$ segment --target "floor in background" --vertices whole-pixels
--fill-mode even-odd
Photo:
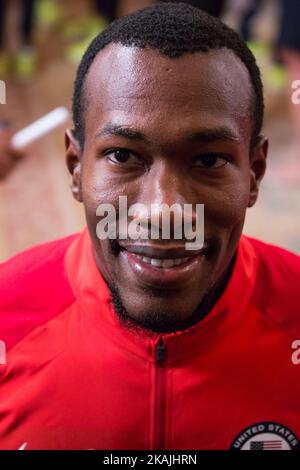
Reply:
[[[69,188],[70,180],[64,161],[64,136],[61,128],[32,146],[27,157],[4,183],[0,183],[0,262],[22,250],[35,244],[40,243],[78,231],[84,226],[84,217],[82,207],[72,199]],[[271,142],[267,175],[262,185],[259,201],[255,207],[248,212],[245,229],[246,233],[269,242],[300,252],[300,156],[294,141],[287,96],[267,93],[267,111],[265,131]],[[57,106],[64,105],[70,108],[72,91],[76,68],[65,56],[66,41],[61,26],[55,34],[46,28],[39,28],[36,39],[39,65],[38,73],[34,79],[24,82],[11,77],[7,81],[7,104],[0,107],[0,117],[9,117],[19,129]],[[123,8],[123,12],[141,5],[141,1],[128,0]],[[66,0],[58,4],[65,4],[66,12],[75,3]],[[150,3],[146,0],[142,4]]]

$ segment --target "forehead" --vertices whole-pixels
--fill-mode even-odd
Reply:
[[[86,133],[97,131],[109,122],[115,122],[121,125],[146,125],[150,133],[152,127],[170,129],[170,132],[197,124],[203,127],[227,125],[237,132],[251,132],[252,122],[251,105],[253,97],[253,91],[248,71],[243,63],[228,49],[213,50],[205,53],[200,52],[186,54],[177,58],[169,58],[155,50],[124,46],[117,44],[111,44],[98,54],[91,66],[85,81],[84,94],[86,102],[85,111],[85,121]]]

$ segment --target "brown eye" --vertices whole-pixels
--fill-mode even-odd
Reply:
[[[205,154],[207,155],[203,155],[197,159],[197,162],[195,166],[197,166],[205,168],[219,168],[224,166],[228,163],[228,159],[226,157],[218,155],[219,154]]]
[[[110,156],[111,159],[116,161],[119,163],[126,163],[130,158],[130,152],[126,150],[117,150],[113,152],[112,153]]]
[[[117,150],[112,150],[108,152],[107,153],[107,157],[112,163],[117,164],[124,164],[128,163],[133,164],[141,164],[141,162],[139,158],[135,156],[132,152],[126,149],[115,149]]]

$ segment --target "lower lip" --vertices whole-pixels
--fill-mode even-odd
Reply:
[[[127,266],[137,277],[139,281],[152,287],[169,288],[174,288],[193,279],[195,275],[199,270],[200,266],[203,262],[206,254],[203,252],[193,257],[191,257],[185,262],[171,268],[160,268],[144,262],[133,253],[126,250],[121,250],[120,255],[125,262]]]

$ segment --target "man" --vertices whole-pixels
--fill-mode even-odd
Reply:
[[[296,255],[241,235],[247,208],[255,204],[266,164],[267,140],[261,134],[263,115],[263,99],[260,75],[253,56],[239,36],[216,19],[188,5],[168,3],[153,6],[118,20],[92,42],[82,60],[77,73],[73,103],[74,130],[66,133],[66,153],[74,197],[84,205],[88,227],[83,233],[36,247],[3,264],[0,270],[1,300],[1,335],[6,347],[6,364],[1,368],[0,389],[0,449],[200,449],[297,448],[300,431],[300,369],[293,360],[293,346],[299,337],[299,298],[300,260]],[[185,239],[147,239],[99,237],[99,207],[110,204],[120,219],[120,196],[127,197],[128,208],[138,203],[144,207],[176,204],[205,205],[204,243],[199,249],[187,251]],[[149,231],[153,221],[137,210],[127,219],[138,219]],[[193,225],[198,220],[193,212]]]

